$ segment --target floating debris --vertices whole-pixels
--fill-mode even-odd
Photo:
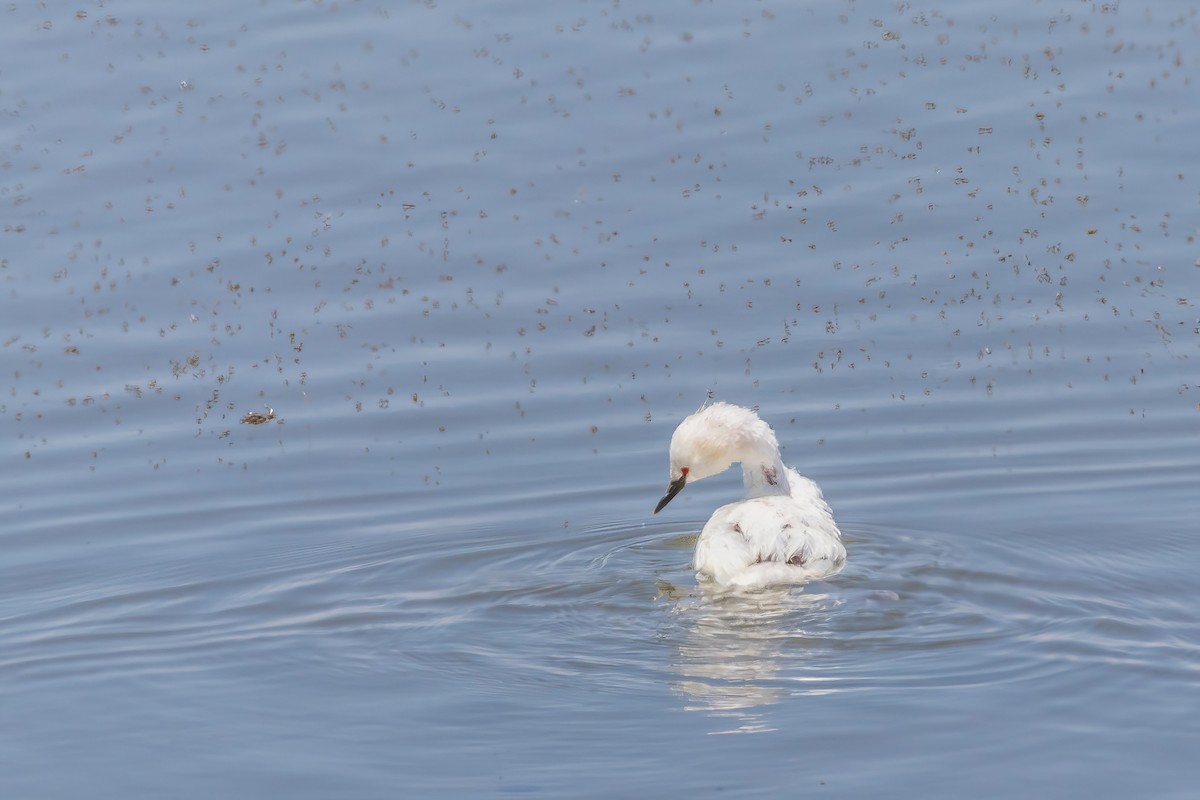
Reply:
[[[259,425],[264,424],[269,421],[276,419],[276,415],[272,408],[268,407],[268,410],[266,414],[258,412],[250,412],[240,419],[241,424]]]

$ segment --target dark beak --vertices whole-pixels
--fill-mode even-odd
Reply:
[[[656,514],[660,511],[684,488],[686,481],[686,475],[681,475],[678,479],[671,481],[665,494],[655,508],[653,513]]]

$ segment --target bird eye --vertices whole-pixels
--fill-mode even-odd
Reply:
[[[690,467],[681,467],[681,474],[682,476],[686,476],[689,472]]]

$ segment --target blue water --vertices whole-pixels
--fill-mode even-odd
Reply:
[[[254,4],[7,7],[0,15],[0,470],[0,797],[714,796],[1192,798],[1200,775],[1197,507],[1200,343],[1195,12],[1190,6],[964,4],[941,9],[882,3],[813,6],[510,3],[477,7],[266,2]],[[730,599],[704,595],[689,567],[696,534],[711,511],[741,491],[733,472],[690,488],[657,517],[672,428],[709,396],[758,407],[784,443],[784,459],[821,484],[847,539],[848,566],[830,581]]]

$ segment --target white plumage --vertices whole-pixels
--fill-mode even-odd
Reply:
[[[653,513],[657,513],[687,484],[720,473],[739,461],[742,465],[746,499],[716,509],[697,540],[694,567],[699,574],[719,585],[750,588],[785,583],[798,583],[835,574],[844,564],[846,553],[830,509],[816,483],[782,464],[777,439],[771,428],[752,410],[726,403],[716,403],[703,408],[682,421],[672,436],[670,447],[670,485]]]

